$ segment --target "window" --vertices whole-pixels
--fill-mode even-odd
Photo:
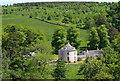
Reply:
[[[69,57],[67,57],[67,61],[69,61]]]
[[[74,60],[76,60],[76,57],[74,57]]]
[[[64,47],[65,50],[67,50],[67,47]]]
[[[76,55],[76,52],[74,52],[74,55]]]
[[[67,52],[67,55],[69,55],[69,52]]]

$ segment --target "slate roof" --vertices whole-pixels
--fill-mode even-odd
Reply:
[[[69,41],[66,45],[59,49],[60,52],[60,50],[65,51],[76,51],[75,47],[71,46],[69,43]]]
[[[86,58],[86,55],[77,55],[78,58]]]
[[[95,57],[98,56],[102,55],[101,54],[99,50],[90,50],[88,51],[89,50],[85,51],[84,50],[83,55]]]

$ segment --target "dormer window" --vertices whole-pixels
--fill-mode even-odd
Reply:
[[[74,46],[72,49],[75,50]]]
[[[65,51],[67,48],[68,47],[64,47]]]

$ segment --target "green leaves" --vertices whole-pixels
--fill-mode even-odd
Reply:
[[[58,61],[55,69],[54,70],[53,74],[52,75],[54,78],[59,80],[65,78],[66,78],[66,69],[65,62],[63,61]]]
[[[80,64],[80,68],[78,72],[78,75],[84,75],[85,80],[86,79],[90,79],[95,76],[97,75],[95,74],[100,74],[98,73],[103,72],[108,73],[108,68],[104,65],[106,64],[104,64],[99,60],[89,60],[89,62],[88,63],[84,63]]]
[[[97,31],[95,27],[92,27],[90,31],[90,43],[89,44],[91,49],[95,49],[99,46],[100,42],[99,36]]]
[[[67,41],[68,40],[71,44],[73,46],[77,49],[79,50],[80,44],[81,41],[79,37],[80,35],[79,29],[71,27],[67,30],[67,33],[66,31],[63,27],[59,27],[55,32],[53,35],[52,45],[55,49],[56,54],[57,53],[59,49],[63,46],[64,46]]]
[[[59,52],[58,51],[62,46],[64,46],[64,45],[66,42],[66,32],[64,28],[62,27],[58,27],[54,33],[52,38],[53,38],[52,42],[51,43],[54,48],[55,48],[55,52]]]
[[[101,48],[106,47],[110,45],[108,33],[107,31],[109,30],[104,26],[106,25],[100,25],[102,26],[98,27],[98,34],[100,38],[100,43],[99,48]]]
[[[67,32],[67,41],[68,39],[72,46],[73,46],[77,49],[79,49],[81,40],[80,39],[79,37],[80,33],[78,29],[71,27],[70,27]]]
[[[110,47],[106,47],[106,48],[101,49],[101,53],[104,55],[100,57],[100,59],[103,63],[107,64],[106,65],[109,69],[109,73],[113,76],[114,76],[115,79],[120,79],[118,76],[119,76],[120,70],[119,71],[120,67],[119,62],[120,64],[119,54],[111,48]]]
[[[49,48],[51,47],[47,46],[44,45],[46,44],[42,42],[39,42],[44,39],[43,35],[38,33],[33,32],[32,30],[27,28],[28,29],[25,29],[21,26],[15,25],[11,24],[13,25],[8,25],[4,30],[2,38],[3,45],[2,43],[3,54],[4,55],[3,60],[7,60],[6,61],[3,65],[5,68],[3,69],[7,72],[4,73],[4,77],[8,78],[7,77],[6,74],[10,75],[9,77],[13,79],[24,78],[24,74],[23,76],[19,76],[25,73],[24,72],[26,69],[25,64],[24,66],[25,59],[23,59],[23,55],[29,55],[30,52],[33,51],[33,49],[30,49],[30,47],[32,47],[33,42],[34,44],[38,44],[38,42],[41,44],[39,44],[41,48],[38,49],[43,49],[44,49],[41,53],[41,55],[44,54],[47,56],[49,56],[45,54],[50,54],[52,52],[50,52],[51,50],[47,48]],[[37,65],[35,68],[33,65],[35,64],[39,64],[37,62],[37,60],[40,60],[36,58],[35,57],[35,61],[33,61],[34,59],[32,59],[33,63],[35,63],[32,65],[32,62],[31,65],[33,69],[37,68]],[[36,51],[38,47],[39,46],[34,47],[33,45],[34,50],[34,51]],[[41,59],[48,59],[46,58],[48,57],[44,58],[41,56],[42,58]],[[45,50],[45,48],[46,47],[47,47],[46,49],[48,50]],[[39,61],[43,63],[44,64],[41,60]],[[28,61],[31,62],[30,60]],[[45,60],[43,61],[46,62]],[[10,73],[9,71],[10,69]],[[27,75],[26,77],[28,77]],[[38,50],[39,51],[41,50]]]
[[[102,48],[110,46],[109,38],[108,31],[108,29],[104,26],[106,25],[102,25],[97,28],[93,27],[92,27],[90,31],[91,35],[90,33],[90,43],[89,44],[91,49],[96,49],[98,47],[101,49]]]
[[[38,54],[34,55],[35,56],[27,59],[26,59],[23,65],[25,66],[25,71],[24,75],[25,73],[25,78],[28,77],[28,79],[45,79],[43,78],[47,77],[47,75],[49,72],[48,63],[49,63],[51,58],[49,57],[51,57],[49,53],[43,53],[41,54],[42,53]]]
[[[103,79],[115,79],[112,75],[104,72],[101,72],[97,74],[91,79],[100,79],[98,80]]]

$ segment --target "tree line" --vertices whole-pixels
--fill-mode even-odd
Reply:
[[[119,30],[120,32],[119,21],[119,2],[117,3],[108,3],[88,2],[69,2],[69,4],[66,2],[52,2],[48,3],[42,2],[34,3],[35,2],[31,3],[20,3],[5,7],[4,5],[3,8],[3,15],[13,14],[14,15],[28,16],[32,18],[37,18],[52,22],[65,25],[68,26],[73,25],[77,27],[84,28],[98,27],[103,24],[105,24],[108,28],[113,27]],[[28,12],[30,13],[27,13]]]

